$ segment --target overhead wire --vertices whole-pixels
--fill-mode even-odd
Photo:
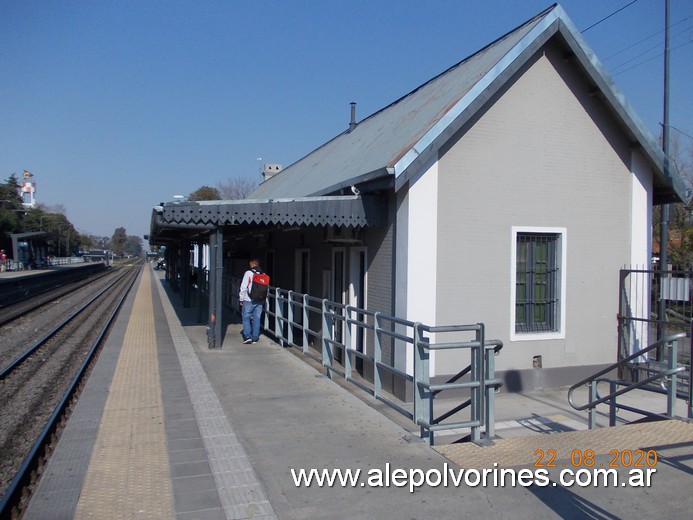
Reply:
[[[664,30],[660,30],[620,50],[602,59],[605,62],[614,57],[634,47],[643,43],[648,40],[661,35],[664,33]],[[686,17],[681,20],[670,25],[670,29],[675,27],[680,24],[690,19]]]
[[[654,59],[661,57],[664,53],[663,51],[656,55],[642,60],[630,67],[624,69],[623,67],[644,56],[663,45],[661,43],[648,48],[631,58],[617,65],[612,68],[611,75],[615,76],[631,70]],[[634,43],[618,51],[603,59],[604,62],[653,38],[662,34],[665,31],[661,30]],[[632,0],[632,1],[618,9],[589,26],[580,32],[584,33],[636,3],[639,0]],[[670,25],[670,28],[677,26],[689,20],[688,16]],[[669,50],[672,51],[678,49],[693,42],[693,41],[687,41]],[[692,27],[685,27],[680,31],[671,37],[674,38],[689,30]]]
[[[630,3],[622,7],[615,11],[598,21],[594,23],[585,29],[580,32],[584,33],[608,19],[623,10],[629,7],[637,2],[637,0],[632,0]]]
[[[640,66],[648,62],[661,57],[664,55],[664,50],[656,55],[637,63],[630,67],[616,72],[612,72],[611,76],[616,76],[622,74]],[[674,47],[670,48],[670,52],[674,52],[673,51],[690,44],[693,43],[693,39],[692,41],[688,41]],[[629,62],[626,62],[620,66],[615,68],[615,70]],[[642,54],[635,57],[637,58],[642,56]]]
[[[669,128],[693,140],[693,136],[676,127],[672,125],[669,125]]]
[[[664,54],[664,49],[656,55],[645,59],[627,68],[623,69],[624,66],[644,56],[657,48],[663,47],[663,42],[654,46],[650,47],[631,58],[614,67],[611,73],[611,77],[619,75],[634,69],[657,58],[661,58]],[[604,59],[605,61],[615,57],[651,39],[664,33],[665,31],[661,30],[640,40],[612,54]],[[632,1],[584,29],[580,33],[584,33],[636,3],[637,0]],[[689,38],[688,40],[668,50],[672,52],[693,43],[693,38]],[[693,136],[669,124],[670,128],[687,137],[693,139]],[[689,20],[689,16],[669,25],[669,29],[677,26]],[[680,31],[672,36],[673,39],[685,32],[691,30],[691,25],[685,27]]]

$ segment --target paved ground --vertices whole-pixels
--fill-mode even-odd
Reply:
[[[313,519],[338,518],[391,519],[436,518],[573,518],[688,517],[693,504],[689,489],[693,470],[693,425],[680,421],[585,432],[584,416],[572,412],[565,399],[565,389],[518,395],[497,395],[498,434],[503,438],[490,448],[456,444],[431,448],[417,438],[415,429],[363,394],[349,392],[293,353],[264,338],[256,345],[241,345],[238,324],[230,324],[222,350],[207,350],[204,326],[195,324],[193,313],[180,308],[178,295],[168,295],[154,272],[153,279],[149,287],[144,277],[136,295],[150,290],[154,323],[142,327],[140,353],[151,358],[149,329],[154,326],[163,411],[153,402],[150,417],[163,417],[163,430],[152,427],[157,437],[166,439],[172,505],[176,519],[247,518]],[[56,450],[57,459],[48,468],[26,518],[73,518],[77,501],[90,501],[86,475],[96,470],[101,451],[94,450],[110,409],[104,404],[118,379],[119,366],[134,374],[133,364],[115,364],[127,356],[127,328],[122,323],[109,339],[112,349],[103,357],[114,365],[109,369],[97,368],[89,383],[101,388],[102,396],[85,391],[85,399],[94,396],[88,421],[81,420],[77,409],[66,430],[80,436],[77,442],[65,433]],[[296,486],[291,474],[302,469],[362,471],[355,485]],[[615,462],[620,464],[609,481],[586,487],[570,485],[570,478],[586,479],[592,469],[609,469]],[[149,512],[146,496],[125,515],[115,512],[107,518],[167,518]],[[143,489],[141,472],[134,470],[126,484],[112,492],[134,496]],[[121,318],[127,326],[138,320],[132,304]],[[651,452],[638,469],[628,456]],[[410,492],[410,485],[421,480],[424,484]],[[642,481],[634,480],[636,470],[642,470]],[[65,442],[73,451],[59,449]],[[533,486],[522,485],[536,477]],[[133,404],[122,405],[124,414]]]
[[[463,443],[431,448],[416,439],[417,428],[402,421],[397,413],[372,413],[384,408],[357,390],[347,394],[338,381],[327,380],[319,371],[265,339],[254,348],[237,344],[239,325],[231,325],[222,351],[207,351],[203,328],[186,328],[230,419],[244,443],[279,518],[458,518],[477,514],[492,518],[625,518],[636,515],[687,514],[693,503],[687,491],[693,471],[693,425],[680,421],[629,426],[610,430],[586,431],[586,414],[576,412],[567,404],[567,389],[552,389],[524,394],[498,394],[497,399],[498,434],[504,438],[487,448]],[[389,464],[391,468],[431,470],[486,468],[541,469],[534,464],[557,464],[547,469],[550,480],[546,486],[494,485],[491,473],[488,485],[436,487],[423,486],[411,494],[404,488],[295,488],[288,474],[288,468],[342,468],[383,469]],[[635,461],[625,460],[617,470],[620,480],[611,487],[561,486],[559,471],[587,469],[590,461],[575,465],[579,456],[595,455],[594,468],[608,469],[616,455],[628,458],[628,449],[637,456],[636,449],[655,449],[659,458],[649,487],[630,487],[627,479]],[[652,409],[664,409],[664,400],[657,397]],[[685,415],[685,404],[681,403],[678,412]],[[607,424],[607,418],[602,415],[597,422]],[[644,479],[648,466],[642,462]],[[639,395],[639,401],[653,398]]]

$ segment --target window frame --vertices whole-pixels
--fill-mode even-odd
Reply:
[[[511,279],[510,288],[511,292],[510,305],[510,341],[527,341],[565,339],[566,296],[567,228],[551,227],[540,227],[512,226],[511,263]],[[540,331],[516,331],[517,266],[517,256],[518,236],[523,234],[544,235],[556,235],[555,254],[555,264],[559,270],[556,279],[555,293],[558,308],[554,316],[556,323],[554,330]]]

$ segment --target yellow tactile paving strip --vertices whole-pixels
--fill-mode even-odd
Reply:
[[[434,447],[437,451],[462,468],[493,468],[495,462],[499,467],[532,466],[537,460],[537,449],[546,454],[549,450],[556,450],[556,460],[570,459],[572,450],[579,450],[583,453],[591,449],[595,455],[607,455],[613,450],[623,451],[683,443],[693,443],[693,424],[678,420],[665,421],[630,425],[586,431],[565,432],[495,440],[493,446],[481,447],[472,443],[457,444]]]
[[[144,269],[118,361],[75,515],[76,519],[97,518],[174,518],[173,496],[169,474],[169,465],[164,424],[164,413],[161,395],[150,278],[150,270]]]

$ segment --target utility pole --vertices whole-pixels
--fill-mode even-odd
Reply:
[[[670,211],[669,204],[664,204],[661,209],[660,236],[660,294],[658,316],[657,339],[662,340],[665,334],[665,329],[664,315],[666,308],[662,287],[664,283],[668,283],[668,251],[668,242]],[[665,38],[664,61],[664,88],[663,111],[663,127],[662,146],[664,157],[664,172],[667,178],[670,179],[669,166],[669,66],[669,57],[670,53],[669,44],[669,24],[670,0],[665,0]]]

